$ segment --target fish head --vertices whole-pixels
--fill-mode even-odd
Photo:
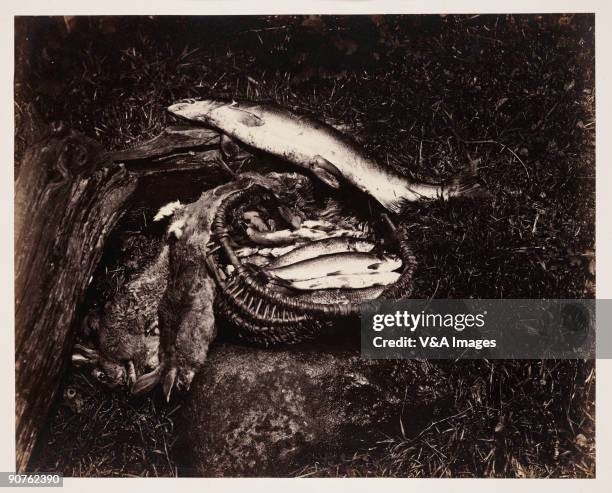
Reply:
[[[225,106],[231,103],[222,100],[208,99],[202,100],[188,100],[176,103],[172,105],[168,108],[168,111],[176,116],[190,120],[196,120],[205,123],[209,123],[214,117],[216,113]]]
[[[351,239],[349,236],[349,244],[353,244],[352,249],[359,252],[369,252],[374,249],[376,245],[370,241],[365,239],[353,238]]]
[[[248,126],[257,126],[261,125],[261,120],[257,113],[257,105],[217,99],[204,99],[200,100],[190,100],[173,104],[167,110],[174,115],[187,120],[201,123],[216,128],[224,130],[233,124],[240,124]]]

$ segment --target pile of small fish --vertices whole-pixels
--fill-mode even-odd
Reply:
[[[241,244],[235,251],[241,260],[259,271],[271,287],[289,296],[305,301],[334,304],[354,303],[377,298],[389,284],[397,282],[403,262],[396,256],[383,252],[374,240],[368,223],[354,224],[349,221],[320,219],[304,219],[297,215],[289,216],[286,208],[283,215],[290,227],[283,229],[276,229],[277,221],[260,208],[257,210],[245,210],[241,215],[243,237],[248,245]],[[229,264],[226,268],[227,275],[231,275],[233,267]]]

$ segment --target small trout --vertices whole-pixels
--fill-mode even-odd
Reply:
[[[432,184],[416,182],[398,174],[369,157],[361,146],[334,128],[311,117],[301,116],[275,104],[243,101],[237,102],[208,99],[197,101],[180,102],[169,107],[168,111],[179,117],[211,127],[249,146],[276,156],[308,170],[331,187],[338,188],[343,179],[374,198],[388,210],[394,213],[399,212],[404,202],[412,202],[425,199],[480,195],[480,187],[472,175],[454,179],[445,184]]]
[[[236,249],[236,253],[239,258],[249,257],[256,254],[268,257],[279,257],[303,245],[303,242],[299,242],[286,246],[277,247],[269,248],[264,248],[250,247],[246,246]]]
[[[330,232],[303,227],[294,230],[258,231],[251,227],[247,227],[246,234],[251,241],[256,244],[266,246],[285,246],[299,242],[320,240],[320,239],[336,237],[366,237],[365,233],[356,230],[340,229]]]
[[[301,281],[328,276],[337,276],[357,274],[367,274],[377,272],[391,272],[401,267],[402,263],[399,258],[390,256],[379,257],[371,253],[357,252],[346,252],[320,256],[277,268],[268,270],[268,274],[274,278],[289,281]]]
[[[377,272],[370,274],[358,274],[348,275],[326,276],[318,278],[292,282],[288,285],[294,289],[302,290],[349,289],[355,289],[366,288],[376,286],[385,286],[395,282],[399,279],[400,274],[396,272]]]
[[[267,267],[273,269],[285,266],[324,255],[346,252],[370,252],[374,249],[375,245],[370,242],[356,238],[346,237],[340,237],[336,238],[329,238],[311,242],[292,250],[284,255],[273,260]]]
[[[317,291],[313,291],[305,292],[294,297],[295,300],[327,304],[337,304],[360,303],[378,298],[384,290],[386,286],[374,286],[358,289],[324,289]]]

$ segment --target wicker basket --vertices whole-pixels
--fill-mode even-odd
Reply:
[[[237,335],[246,340],[266,345],[277,343],[293,343],[310,339],[338,320],[356,316],[360,313],[360,304],[355,303],[341,304],[329,304],[305,301],[292,298],[267,286],[237,255],[231,239],[231,212],[245,203],[266,195],[275,194],[259,184],[234,192],[226,197],[218,208],[212,226],[212,247],[207,258],[208,266],[219,287],[220,294],[217,298],[217,309],[237,328]],[[407,238],[406,230],[401,226],[394,234],[398,249],[398,253],[403,262],[403,272],[395,283],[388,286],[378,299],[395,299],[409,297],[412,289],[412,279],[416,263]],[[235,268],[230,276],[226,276],[223,267],[230,264]]]

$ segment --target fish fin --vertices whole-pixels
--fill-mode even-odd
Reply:
[[[225,134],[221,134],[220,143],[220,147],[221,151],[226,158],[232,158],[238,153],[240,149],[236,142],[230,137]]]
[[[248,127],[252,127],[263,126],[265,123],[263,119],[252,113],[242,109],[236,107],[232,107],[233,111],[239,112],[238,117],[238,121],[242,124]]]
[[[298,229],[301,225],[302,220],[301,217],[293,213],[290,208],[282,204],[277,207],[278,212],[282,219],[290,225],[292,229]]]
[[[325,275],[329,276],[333,276],[340,275],[342,274],[342,271],[340,270],[332,272],[331,272]]]
[[[384,262],[375,262],[375,263],[368,265],[367,268],[369,270],[378,270],[383,263]]]
[[[338,189],[340,186],[339,177],[343,176],[338,168],[332,163],[320,155],[316,155],[312,162],[312,171],[319,179],[333,188]]]
[[[394,201],[382,204],[387,210],[396,215],[401,215],[401,212],[406,208],[412,206],[412,201],[408,200],[404,198],[400,198]]]
[[[449,197],[487,198],[491,197],[490,192],[485,189],[483,183],[479,180],[478,176],[470,172],[462,172],[452,178],[447,183],[445,187],[447,189]]]

